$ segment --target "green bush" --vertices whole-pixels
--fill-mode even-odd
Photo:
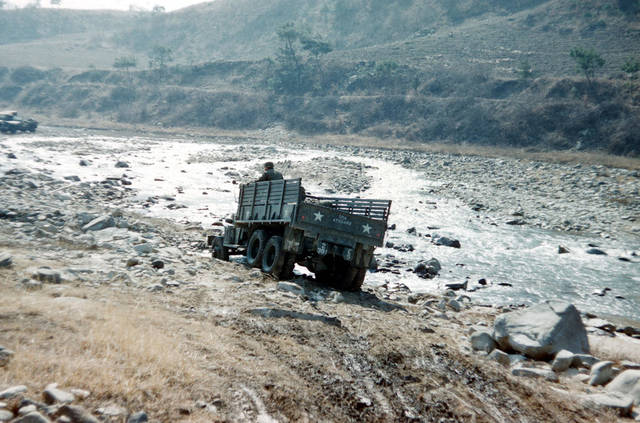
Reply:
[[[626,73],[630,75],[634,75],[640,71],[640,60],[637,58],[629,57],[622,66],[621,69]]]
[[[26,84],[41,80],[45,78],[47,73],[36,68],[29,66],[25,66],[14,69],[10,77],[13,82],[19,84]]]

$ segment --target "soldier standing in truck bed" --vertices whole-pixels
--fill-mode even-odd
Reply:
[[[264,172],[260,178],[257,180],[259,181],[282,180],[283,178],[282,174],[279,172],[274,170],[274,166],[273,162],[266,162],[264,165]]]

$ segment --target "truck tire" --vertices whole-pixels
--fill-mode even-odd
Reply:
[[[286,260],[286,254],[282,247],[283,239],[279,236],[272,236],[267,242],[264,249],[262,257],[262,265],[261,267],[263,272],[270,274],[279,279],[282,276]]]
[[[252,234],[250,238],[247,246],[246,257],[247,263],[252,267],[261,267],[262,258],[266,243],[267,239],[266,231],[262,230],[255,230]]]
[[[345,285],[344,290],[351,291],[355,292],[360,290],[366,276],[367,268],[351,268],[347,273],[347,277],[351,279],[348,282],[345,278]]]
[[[213,241],[211,246],[212,252],[212,257],[221,260],[225,261],[229,261],[229,254],[228,249],[224,247],[223,242],[223,237],[215,237]]]

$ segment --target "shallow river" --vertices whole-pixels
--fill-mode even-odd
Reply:
[[[133,180],[136,198],[129,206],[136,211],[181,222],[201,222],[205,228],[234,211],[237,188],[228,172],[248,172],[257,174],[258,164],[266,160],[310,161],[330,157],[366,163],[372,180],[371,188],[360,195],[369,198],[392,199],[390,223],[398,226],[387,234],[387,240],[396,244],[413,244],[415,251],[401,252],[387,248],[376,250],[382,257],[390,253],[412,267],[419,261],[435,257],[443,264],[440,276],[432,280],[424,280],[403,268],[401,275],[386,273],[369,274],[365,283],[376,284],[402,282],[417,293],[442,290],[445,284],[468,281],[469,295],[475,302],[494,305],[532,303],[543,299],[560,298],[573,302],[582,310],[640,320],[640,258],[634,257],[634,262],[621,262],[618,257],[630,257],[633,251],[640,252],[640,239],[619,241],[577,236],[521,226],[493,225],[461,203],[428,195],[429,189],[440,182],[425,178],[419,171],[409,170],[389,161],[375,160],[326,151],[234,142],[216,142],[193,139],[153,138],[89,135],[81,131],[66,131],[62,136],[44,127],[40,134],[7,138],[18,158],[11,165],[49,171],[59,178],[76,174],[83,181],[97,181],[126,174]],[[436,247],[423,235],[435,233],[459,240],[463,248]],[[141,202],[151,196],[169,197],[187,208],[167,209],[168,201],[162,200],[148,208],[141,208]],[[313,178],[303,183],[309,192],[322,195],[325,189]],[[608,255],[591,255],[586,253],[589,243],[597,243]],[[566,246],[572,253],[558,255],[558,245]],[[130,168],[115,168],[116,160],[126,161]],[[422,236],[410,235],[405,230],[413,226]],[[80,159],[90,160],[90,166],[79,167]],[[593,295],[604,288],[611,288],[604,296]],[[480,278],[488,281],[486,286],[478,285]]]

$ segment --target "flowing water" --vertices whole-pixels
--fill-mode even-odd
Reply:
[[[639,238],[622,241],[597,239],[521,226],[495,225],[458,201],[430,196],[429,189],[440,182],[426,179],[419,171],[406,169],[390,161],[369,159],[328,151],[232,141],[216,142],[189,139],[106,136],[89,135],[79,132],[56,136],[38,135],[8,138],[5,142],[19,158],[9,165],[46,171],[59,178],[76,174],[83,181],[100,181],[107,177],[119,177],[125,174],[132,179],[136,198],[127,206],[139,212],[180,222],[201,222],[205,228],[221,218],[234,212],[237,188],[228,172],[248,172],[257,174],[258,164],[266,160],[288,160],[301,162],[333,157],[365,163],[372,180],[371,187],[360,195],[367,198],[391,199],[393,203],[389,224],[396,224],[397,229],[387,233],[387,240],[396,244],[413,244],[413,252],[401,252],[388,248],[377,249],[380,256],[392,255],[407,263],[400,275],[388,273],[370,273],[365,283],[377,285],[385,283],[405,283],[412,291],[423,292],[442,290],[446,284],[468,281],[469,295],[475,302],[498,305],[532,303],[545,299],[562,299],[572,302],[585,311],[640,320],[640,259],[634,258],[635,262],[621,262],[618,257],[630,257],[632,251],[640,251]],[[443,264],[441,274],[433,280],[421,279],[407,269],[433,256]],[[459,240],[463,246],[459,249],[433,245],[428,235],[437,234]],[[596,241],[609,255],[587,255],[588,244]],[[303,183],[309,192],[322,194],[324,189],[311,178]],[[158,195],[161,200],[149,207],[142,207],[144,199]],[[115,168],[116,160],[128,161],[130,168]],[[172,200],[186,208],[168,209],[167,204]],[[567,246],[571,254],[558,254],[558,245]],[[406,229],[413,227],[423,236],[407,234]],[[82,159],[91,161],[90,166],[80,167],[77,162]],[[593,295],[604,288],[611,289],[603,296]],[[488,282],[484,286],[477,284],[481,278]]]

